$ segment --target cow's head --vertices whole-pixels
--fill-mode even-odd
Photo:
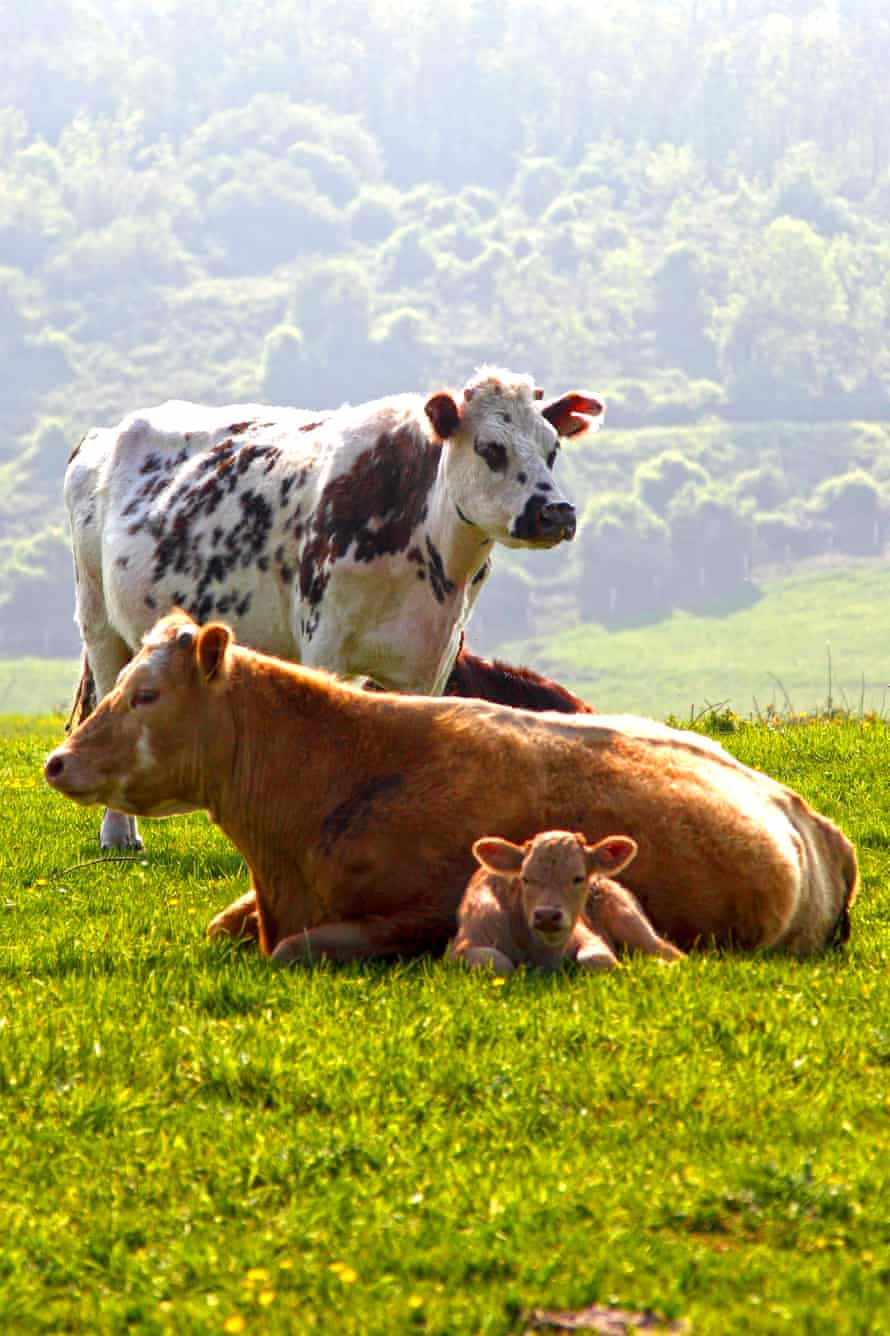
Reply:
[[[551,547],[575,535],[576,511],[558,486],[552,473],[561,438],[600,427],[604,411],[601,401],[587,394],[573,392],[543,403],[529,378],[485,368],[457,398],[445,391],[432,396],[424,407],[436,435],[448,445],[445,461],[445,479],[450,498],[460,521],[509,546]]]
[[[214,622],[200,629],[185,613],[176,612],[160,620],[144,639],[142,651],[120,672],[116,684],[91,715],[48,758],[43,772],[52,787],[81,804],[105,803],[116,810],[135,815],[158,817],[191,811],[203,805],[200,753],[208,734],[224,727],[216,712],[207,713],[208,689],[223,678],[222,666],[233,634],[228,627]]]
[[[561,831],[542,832],[521,846],[499,838],[488,837],[475,841],[472,854],[484,869],[510,877],[530,932],[549,948],[560,949],[565,945],[585,906],[590,878],[596,875],[615,875],[631,861],[637,852],[636,842],[625,835],[611,835],[593,845],[587,844],[583,835]]]

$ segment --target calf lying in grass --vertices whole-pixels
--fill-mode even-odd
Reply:
[[[490,965],[498,975],[508,974],[520,963],[551,970],[568,960],[590,969],[610,969],[617,964],[615,952],[622,947],[657,955],[665,962],[684,958],[683,953],[657,935],[632,892],[610,878],[629,864],[638,852],[634,839],[615,834],[588,846],[583,835],[549,830],[520,845],[491,836],[476,841],[472,851],[480,866],[468,884],[459,909],[459,930],[448,949],[448,957],[474,967]]]

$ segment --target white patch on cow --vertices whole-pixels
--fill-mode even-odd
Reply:
[[[136,743],[136,759],[137,769],[142,770],[152,770],[156,765],[156,759],[146,732],[141,731]]]

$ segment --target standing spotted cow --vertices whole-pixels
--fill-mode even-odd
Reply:
[[[486,367],[457,395],[442,391],[428,398],[407,394],[321,414],[252,405],[209,407],[175,401],[130,415],[114,428],[92,430],[74,451],[66,473],[65,496],[72,534],[84,668],[70,722],[78,725],[108,691],[158,616],[180,605],[200,622],[223,617],[247,644],[268,653],[347,676],[368,675],[390,690],[440,694],[449,675],[464,626],[488,571],[492,545],[551,547],[573,536],[577,515],[552,476],[560,439],[600,425],[604,406],[590,395],[574,392],[543,404],[530,379]],[[140,846],[134,818],[108,810],[102,822],[101,843],[106,848]]]

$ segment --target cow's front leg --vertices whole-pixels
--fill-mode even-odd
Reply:
[[[259,921],[255,890],[250,890],[212,919],[207,929],[207,937],[212,940],[236,939],[253,945],[259,940]]]
[[[511,974],[514,970],[514,965],[507,955],[495,947],[485,946],[465,946],[457,952],[448,949],[448,958],[471,968],[490,968],[497,976],[505,976]]]
[[[617,967],[618,963],[617,958],[603,935],[590,929],[579,923],[575,930],[576,944],[569,954],[580,968],[598,971],[603,971]]]
[[[380,917],[321,924],[281,939],[270,954],[272,962],[277,965],[302,963],[309,964],[324,958],[342,962],[369,960],[378,957],[412,957],[427,951],[442,950],[449,929],[453,931],[453,924],[409,913],[400,916]]]

